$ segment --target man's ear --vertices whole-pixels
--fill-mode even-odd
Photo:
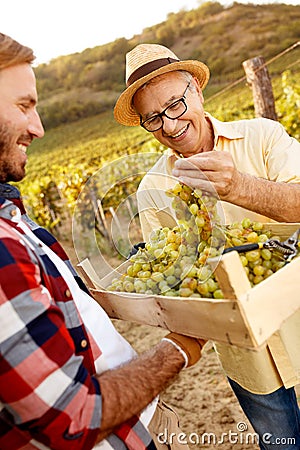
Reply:
[[[195,77],[193,77],[194,84],[196,91],[198,94],[200,98],[202,104],[203,102],[204,104],[204,99],[201,87],[200,86],[199,80]]]

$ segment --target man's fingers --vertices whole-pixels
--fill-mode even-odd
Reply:
[[[179,178],[182,176],[189,176],[187,177],[192,178],[207,179],[208,178],[206,173],[205,173],[199,169],[196,169],[196,171],[193,167],[193,169],[186,169],[188,170],[180,169],[174,169],[172,173],[175,177]]]
[[[216,192],[215,188],[211,182],[206,179],[196,178],[192,178],[184,176],[182,176],[178,178],[180,182],[194,189],[199,189],[209,194],[215,194]]]

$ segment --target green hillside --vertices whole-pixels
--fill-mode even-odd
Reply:
[[[182,59],[199,59],[208,65],[211,71],[211,79],[206,89],[207,98],[244,75],[242,64],[244,60],[260,55],[267,61],[300,40],[300,5],[272,4],[261,5],[233,3],[231,7],[226,7],[217,2],[206,2],[194,10],[168,14],[167,20],[146,30],[130,39],[122,38],[107,44],[84,50],[83,52],[59,57],[46,64],[39,65],[36,69],[40,102],[39,109],[45,125],[48,128],[100,113],[111,109],[120,91],[124,89],[125,54],[137,44],[145,42],[167,45]],[[275,61],[270,68],[271,75],[276,76],[300,59],[300,47]],[[299,63],[292,66],[299,76]]]

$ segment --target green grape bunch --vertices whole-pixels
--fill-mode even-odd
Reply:
[[[209,264],[209,258],[221,257],[225,248],[251,243],[262,243],[271,238],[280,239],[276,236],[272,236],[270,231],[265,231],[262,222],[253,222],[247,218],[229,225],[222,225],[217,210],[217,199],[181,183],[176,183],[174,187],[167,191],[167,195],[173,198],[172,204],[177,220],[177,226],[171,229],[167,227],[154,230],[144,248],[131,257],[126,272],[119,278],[114,279],[108,289],[113,291],[142,293],[148,295],[164,295],[177,297],[209,298],[222,299],[223,295],[216,278]],[[251,285],[256,285],[271,275],[285,265],[282,255],[265,248],[238,254]]]
[[[251,286],[256,285],[276,272],[286,264],[282,254],[278,252],[265,248],[258,248],[260,249],[248,251],[244,253],[240,253],[239,256],[245,271],[249,279]],[[226,227],[226,232],[227,242],[226,247],[254,243],[263,243],[271,238],[280,241],[279,236],[272,235],[271,231],[265,230],[261,222],[251,222],[251,219],[246,218],[239,223],[233,223]]]
[[[153,230],[146,245],[130,258],[130,263],[125,274],[118,279],[113,280],[109,290],[162,295],[186,297],[210,297],[221,298],[222,294],[217,282],[207,261],[210,257],[214,257],[222,254],[225,242],[224,232],[219,223],[219,219],[216,209],[216,199],[202,194],[201,190],[193,190],[184,184],[178,183],[166,193],[173,198],[172,204],[177,220],[177,226],[171,229],[167,227]]]

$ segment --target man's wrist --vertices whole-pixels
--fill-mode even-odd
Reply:
[[[202,348],[205,343],[205,341],[201,339],[197,339],[192,337],[183,335],[173,332],[171,332],[164,337],[163,340],[171,341],[173,345],[182,355],[185,362],[185,367],[189,367],[195,364],[201,357],[201,352]]]
[[[176,343],[172,340],[166,337],[162,338],[162,341],[168,342],[172,344],[181,354],[182,355],[184,360],[184,364],[183,368],[185,368],[187,367],[189,362],[188,357],[184,350]]]

